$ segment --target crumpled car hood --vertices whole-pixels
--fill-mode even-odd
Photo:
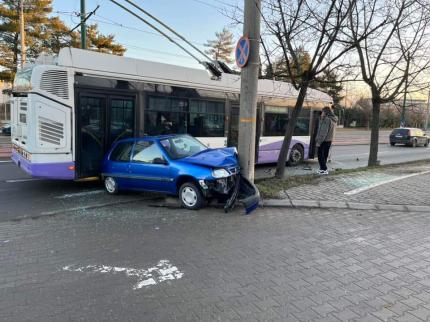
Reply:
[[[235,148],[220,148],[218,149],[208,149],[199,153],[195,155],[184,158],[179,161],[189,163],[210,167],[215,168],[225,168],[238,166],[238,161],[235,155]]]

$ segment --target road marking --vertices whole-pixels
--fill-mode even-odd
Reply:
[[[6,160],[8,161],[0,161],[0,163],[12,163],[12,161],[10,160]]]
[[[110,274],[125,273],[127,277],[137,277],[138,281],[133,287],[134,291],[143,287],[153,286],[165,281],[182,279],[184,273],[180,271],[177,267],[172,265],[169,260],[160,260],[156,266],[145,269],[137,269],[133,268],[98,265],[91,265],[79,267],[75,267],[75,265],[71,265],[63,267],[63,271],[99,273],[105,274],[106,273]]]
[[[99,190],[98,190],[82,191],[84,192],[66,194],[59,196],[54,197],[54,198],[59,199],[66,199],[76,197],[86,196],[91,195],[102,193],[105,191],[101,189]]]
[[[30,178],[28,179],[19,179],[7,180],[4,182],[9,183],[16,183],[20,182],[35,181],[41,180],[42,179],[34,178]]]
[[[425,171],[417,173],[407,175],[395,178],[382,181],[377,183],[373,183],[369,185],[351,190],[343,193],[346,195],[354,195],[368,190],[382,185],[394,182],[412,177],[425,174],[430,173],[430,169],[429,171]]]

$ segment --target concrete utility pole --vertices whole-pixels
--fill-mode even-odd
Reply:
[[[86,16],[85,4],[85,0],[81,0],[81,10],[80,14],[81,22],[81,49],[86,49],[86,24],[85,20]]]
[[[429,121],[430,105],[430,91],[429,89],[428,97],[426,113],[425,120],[424,130],[427,131],[428,131],[429,127],[428,126]]]
[[[26,61],[26,55],[25,36],[25,30],[24,26],[25,22],[24,17],[24,0],[20,0],[20,31],[21,51],[21,68],[23,67]]]
[[[261,0],[244,0],[244,22],[243,35],[249,37],[250,43],[250,50],[248,64],[241,70],[241,81],[240,104],[239,123],[238,150],[242,174],[251,181],[254,181],[255,152],[256,121],[257,103],[258,79],[258,75],[260,63],[259,53],[260,35],[260,18]]]
[[[406,125],[406,114],[405,116],[406,110],[406,105],[408,86],[408,81],[409,63],[407,66],[407,67],[405,83],[405,88],[403,100],[402,110],[401,114],[400,127],[405,127]],[[407,54],[408,58],[408,62],[410,61],[410,56],[409,51]]]

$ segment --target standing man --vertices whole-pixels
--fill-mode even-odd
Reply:
[[[318,159],[320,168],[317,172],[317,174],[324,175],[328,174],[327,164],[327,160],[329,155],[329,151],[333,140],[338,119],[333,112],[330,107],[326,106],[322,110],[321,118],[316,138],[316,145],[318,148]]]

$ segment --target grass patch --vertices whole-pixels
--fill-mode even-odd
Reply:
[[[311,175],[295,176],[288,177],[287,179],[278,179],[274,178],[259,180],[256,183],[262,197],[268,199],[280,199],[280,192],[287,189],[305,184],[309,184],[313,183],[320,178],[316,175]]]

